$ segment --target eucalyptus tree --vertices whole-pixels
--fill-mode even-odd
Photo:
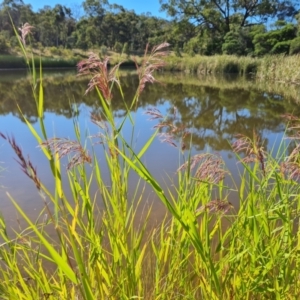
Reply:
[[[61,46],[65,47],[67,42],[68,37],[71,35],[75,28],[75,19],[72,18],[72,13],[70,8],[57,4],[53,8],[49,6],[45,6],[36,13],[36,22],[32,24],[35,26],[36,38],[41,43],[45,46]]]
[[[53,9],[54,25],[56,29],[56,46],[60,46],[58,45],[60,44],[64,46],[66,45],[67,35],[68,37],[70,21],[72,17],[71,9],[68,8],[57,3]]]
[[[230,32],[232,23],[239,22],[239,27],[244,27],[267,22],[271,18],[277,17],[281,19],[294,16],[297,11],[298,1],[294,0],[160,0],[162,10],[166,11],[171,16],[178,20],[186,19],[194,23],[198,26],[204,26],[222,33]]]
[[[293,18],[296,15],[299,2],[295,0],[160,0],[162,10],[166,11],[173,19],[178,32],[182,31],[182,24],[192,24],[194,27],[193,31],[194,35],[184,44],[188,52],[204,54],[208,55],[218,53],[245,54],[254,53],[254,48],[252,40],[253,36],[251,34],[252,29],[262,24],[269,24],[271,20],[284,20]]]
[[[3,0],[0,4],[0,31],[7,31],[8,35],[10,36],[14,35],[14,32],[12,24],[13,23],[17,28],[23,24],[27,22],[34,23],[35,21],[35,15],[33,11],[32,10],[32,6],[24,3],[22,0]]]
[[[101,29],[105,15],[109,6],[109,2],[106,0],[86,0],[82,3],[85,14],[84,18],[87,22],[84,23],[86,29],[86,33],[81,32],[82,35],[85,36],[85,39],[88,44],[93,45],[102,44],[99,40],[104,33]],[[78,40],[84,40],[81,36]],[[82,28],[82,24],[80,27]]]

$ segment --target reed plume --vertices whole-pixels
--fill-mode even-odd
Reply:
[[[26,36],[29,34],[31,34],[32,30],[34,27],[30,25],[30,24],[26,22],[24,25],[19,28],[18,28],[21,33],[21,37],[20,38],[22,43],[25,48],[26,45]]]
[[[219,213],[226,214],[229,210],[233,209],[233,207],[232,203],[226,200],[215,199],[200,207],[198,208],[196,212],[201,212],[205,210],[206,210],[211,213]]]
[[[144,55],[144,57],[140,66],[138,64],[136,60],[134,58],[134,61],[136,65],[137,71],[139,78],[139,85],[137,91],[137,98],[141,94],[145,87],[146,83],[151,83],[158,82],[153,75],[154,71],[158,70],[165,66],[165,60],[162,59],[167,56],[170,52],[165,49],[171,45],[165,42],[161,44],[153,47],[149,55],[148,54],[149,44],[147,44]]]
[[[260,142],[260,140],[254,130],[253,132],[253,139],[241,134],[235,136],[237,137],[236,141],[232,143],[232,148],[234,152],[239,154],[243,153],[245,157],[240,160],[245,163],[259,162],[264,176],[266,175],[265,160],[265,152],[263,147]]]
[[[16,160],[20,166],[22,171],[34,182],[39,192],[41,188],[41,184],[39,179],[37,175],[36,167],[34,167],[29,157],[27,159],[25,158],[21,149],[17,144],[14,137],[11,137],[7,136],[0,132],[0,137],[1,137],[8,142],[18,158],[18,160]]]
[[[96,87],[101,91],[104,98],[109,105],[113,96],[111,90],[110,83],[116,83],[120,88],[120,83],[117,76],[117,72],[119,67],[122,62],[121,62],[115,66],[110,70],[108,68],[109,61],[109,57],[105,57],[102,61],[95,53],[90,53],[88,59],[80,61],[77,65],[78,72],[78,76],[89,75],[93,75],[88,84],[88,88],[85,92],[85,95]]]
[[[220,156],[216,154],[206,153],[198,154],[194,156],[187,162],[182,165],[178,168],[177,172],[187,169],[189,167],[191,171],[197,167],[195,174],[195,178],[200,181],[208,182],[213,184],[217,184],[219,182],[224,179],[225,175],[228,172],[224,168],[224,163]]]
[[[67,166],[68,170],[78,165],[85,163],[91,163],[92,161],[91,157],[88,153],[81,145],[78,141],[74,141],[64,138],[50,138],[41,144],[41,147],[47,147],[54,153],[59,155],[59,158],[61,158],[72,153],[73,155],[70,160]]]

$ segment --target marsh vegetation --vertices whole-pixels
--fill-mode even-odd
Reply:
[[[261,115],[254,119],[255,126],[246,123],[252,118],[251,109],[236,111],[234,118],[222,121],[222,108],[216,98],[226,103],[229,113],[233,106],[226,90],[216,86],[209,101],[204,92],[213,88],[204,85],[196,87],[204,91],[203,99],[197,102],[194,97],[195,87],[187,88],[186,101],[182,101],[180,92],[186,88],[180,83],[173,83],[175,105],[165,114],[153,106],[144,112],[155,124],[155,131],[136,148],[134,137],[138,124],[135,112],[147,88],[151,96],[164,93],[164,88],[153,90],[150,84],[155,82],[155,70],[163,68],[167,44],[162,44],[153,48],[137,68],[136,90],[126,89],[119,75],[118,66],[108,70],[108,59],[101,60],[93,54],[78,65],[78,73],[88,79],[80,94],[86,93],[96,100],[89,121],[98,129],[92,136],[78,125],[78,106],[61,107],[60,97],[69,97],[62,93],[48,101],[42,67],[35,69],[24,42],[22,50],[30,69],[31,86],[26,90],[26,80],[17,87],[26,94],[31,93],[33,102],[20,104],[16,113],[26,126],[47,163],[53,184],[49,187],[34,163],[34,157],[29,157],[12,134],[1,130],[1,139],[12,151],[23,175],[28,178],[40,197],[43,208],[36,220],[30,219],[11,192],[5,193],[26,225],[12,234],[6,224],[5,214],[0,218],[1,238],[0,254],[2,261],[0,291],[2,299],[230,299],[259,299],[263,298],[294,299],[299,297],[299,178],[299,120],[291,115],[288,101],[265,96],[265,109],[260,110]],[[157,138],[178,149],[178,160],[172,184],[164,186],[153,174],[143,159]],[[210,152],[196,153],[192,151],[193,144],[203,149],[203,140],[211,141],[211,125],[226,134],[230,130],[232,137],[225,136],[227,147],[231,148],[240,167],[237,183],[220,155]],[[46,122],[45,113],[50,107],[59,112],[70,112],[74,133],[73,138],[52,134]],[[285,120],[289,130],[275,148],[265,147],[258,123],[259,119],[282,130],[282,113],[286,113]],[[151,207],[142,212],[147,185],[165,209],[165,217],[153,228],[147,227],[151,212]],[[270,107],[277,108],[277,117],[267,119]],[[129,193],[129,179],[134,175],[135,189]],[[114,107],[122,106],[122,114],[116,119]],[[245,133],[230,127],[234,124],[245,126]],[[178,120],[178,111],[188,109],[187,115]],[[197,136],[203,126],[208,128],[207,135]],[[97,156],[98,148],[104,153],[101,161]],[[237,205],[232,204],[232,194],[237,195]],[[250,102],[258,100],[250,94]],[[94,183],[97,187],[96,193],[91,189]],[[157,163],[158,153],[152,164]],[[117,90],[120,96],[116,103]],[[220,140],[215,139],[217,148]],[[194,125],[198,130],[190,130]]]

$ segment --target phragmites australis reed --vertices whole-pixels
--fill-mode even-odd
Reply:
[[[207,211],[211,213],[217,213],[226,214],[229,210],[233,209],[233,207],[232,203],[226,200],[215,199],[202,206],[198,208],[196,212],[198,213],[206,210]]]
[[[81,145],[78,141],[74,141],[64,138],[51,138],[42,143],[41,142],[41,147],[47,147],[54,153],[59,155],[59,158],[61,158],[68,155],[73,154],[67,166],[68,170],[76,166],[77,165],[85,163],[91,163],[92,159],[88,153]]]
[[[109,57],[105,57],[102,61],[95,53],[90,53],[89,57],[77,64],[78,72],[79,76],[87,75],[92,77],[89,82],[85,94],[97,87],[108,105],[110,104],[113,97],[112,92],[112,84],[116,84],[120,89],[120,83],[117,72],[122,62],[121,62],[109,70]],[[81,146],[79,142],[61,138],[53,138],[47,140],[40,145],[43,147],[47,147],[55,153],[61,158],[72,153],[73,156],[67,166],[67,169],[70,169],[77,165],[84,163],[91,163],[91,158],[85,149]],[[163,43],[153,48],[149,55],[147,55],[148,45],[146,49],[144,58],[141,66],[136,65],[139,78],[138,95],[142,92],[147,82],[152,83],[156,81],[153,76],[153,72],[164,66],[164,62],[161,58],[168,54],[164,49],[170,45],[167,43]],[[91,121],[100,127],[100,128],[108,130],[108,129],[102,119],[95,115],[91,115]],[[114,149],[109,148],[111,155],[116,155]],[[26,28],[30,29],[29,27],[25,27],[24,34],[27,32]]]
[[[34,27],[30,25],[30,24],[26,22],[24,25],[19,28],[18,28],[21,33],[21,37],[20,38],[22,43],[25,48],[26,45],[26,36],[31,33],[31,32]]]
[[[189,167],[191,171],[196,168],[195,174],[195,178],[200,181],[216,184],[223,180],[227,172],[224,168],[224,162],[220,156],[216,154],[206,153],[202,153],[194,156],[187,162],[182,165],[178,168],[177,172],[184,170]]]
[[[161,44],[153,47],[150,53],[151,54],[148,54],[149,44],[147,44],[145,52],[144,57],[141,64],[139,65],[135,59],[134,60],[136,65],[137,71],[139,78],[139,85],[137,91],[137,97],[141,94],[145,87],[146,83],[153,83],[158,81],[153,77],[153,72],[160,69],[165,66],[165,62],[163,58],[167,56],[170,52],[165,49],[171,45],[165,42]]]
[[[39,178],[37,177],[37,173],[36,169],[33,165],[28,156],[27,160],[26,158],[25,158],[21,149],[17,144],[14,138],[14,137],[5,136],[4,134],[0,132],[0,137],[1,137],[8,142],[18,158],[18,160],[16,160],[21,167],[21,169],[35,184],[38,190],[42,189],[41,188],[41,184]]]
[[[104,98],[109,105],[113,96],[111,90],[110,83],[115,83],[119,86],[121,85],[117,76],[117,72],[121,62],[115,66],[110,70],[108,66],[109,61],[109,57],[105,57],[102,61],[95,53],[90,53],[88,59],[80,61],[77,65],[78,71],[78,76],[89,75],[93,75],[88,84],[88,87],[85,93],[86,94],[96,87],[101,91]]]
[[[93,75],[89,82],[86,92],[87,93],[96,87],[101,91],[104,98],[109,105],[113,97],[112,96],[110,83],[116,83],[120,88],[120,82],[118,77],[117,72],[122,62],[119,63],[109,70],[109,62],[110,58],[106,57],[102,60],[94,53],[90,53],[88,59],[82,61],[77,64],[78,72],[78,76],[87,75]],[[170,45],[167,43],[162,43],[162,44],[155,46],[148,55],[148,46],[147,44],[144,57],[140,66],[134,58],[139,78],[139,85],[137,91],[137,96],[139,96],[144,89],[147,82],[152,83],[157,82],[152,73],[166,65],[162,58],[168,55],[168,51],[164,50]]]
[[[253,139],[241,134],[237,135],[236,134],[237,140],[233,142],[232,147],[233,151],[238,154],[243,153],[244,157],[240,160],[245,163],[259,162],[264,176],[266,175],[265,160],[265,154],[264,149],[260,142],[260,140],[254,130],[253,133]]]

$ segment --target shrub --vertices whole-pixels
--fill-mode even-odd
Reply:
[[[73,49],[75,45],[76,40],[74,36],[69,36],[68,38],[67,36],[66,43],[66,48],[69,49]]]
[[[174,49],[175,55],[178,57],[182,57],[179,46],[178,45],[177,43]]]
[[[17,47],[19,46],[19,42],[17,37],[13,36],[12,36],[9,41],[10,45],[12,48]]]
[[[107,47],[103,45],[103,46],[100,47],[100,51],[99,56],[102,57],[106,56],[108,52],[108,51]]]
[[[222,45],[222,53],[224,54],[233,55],[231,54],[238,55],[242,55],[246,54],[247,50],[247,45],[246,41],[241,33],[237,31],[231,31],[226,34],[224,38],[224,42]]]
[[[127,54],[126,55],[128,58],[130,54],[129,47],[128,43],[126,43],[128,42],[124,43],[122,51],[123,54]]]
[[[114,46],[114,51],[120,54],[122,53],[123,46],[122,45],[120,42],[116,42]]]
[[[61,55],[61,49],[58,48],[53,46],[54,47],[50,47],[49,50],[52,55]]]
[[[8,43],[7,45],[6,38],[2,35],[0,35],[0,53],[7,53],[9,48]]]
[[[183,49],[185,53],[192,57],[194,57],[196,53],[195,52],[195,44],[192,38],[190,41],[184,44],[184,49]]]
[[[294,39],[290,42],[290,46],[289,53],[290,55],[297,54],[299,54],[300,52],[300,37],[298,37]]]
[[[287,54],[289,53],[290,45],[291,41],[284,41],[276,43],[274,47],[272,48],[271,53],[272,54]]]

